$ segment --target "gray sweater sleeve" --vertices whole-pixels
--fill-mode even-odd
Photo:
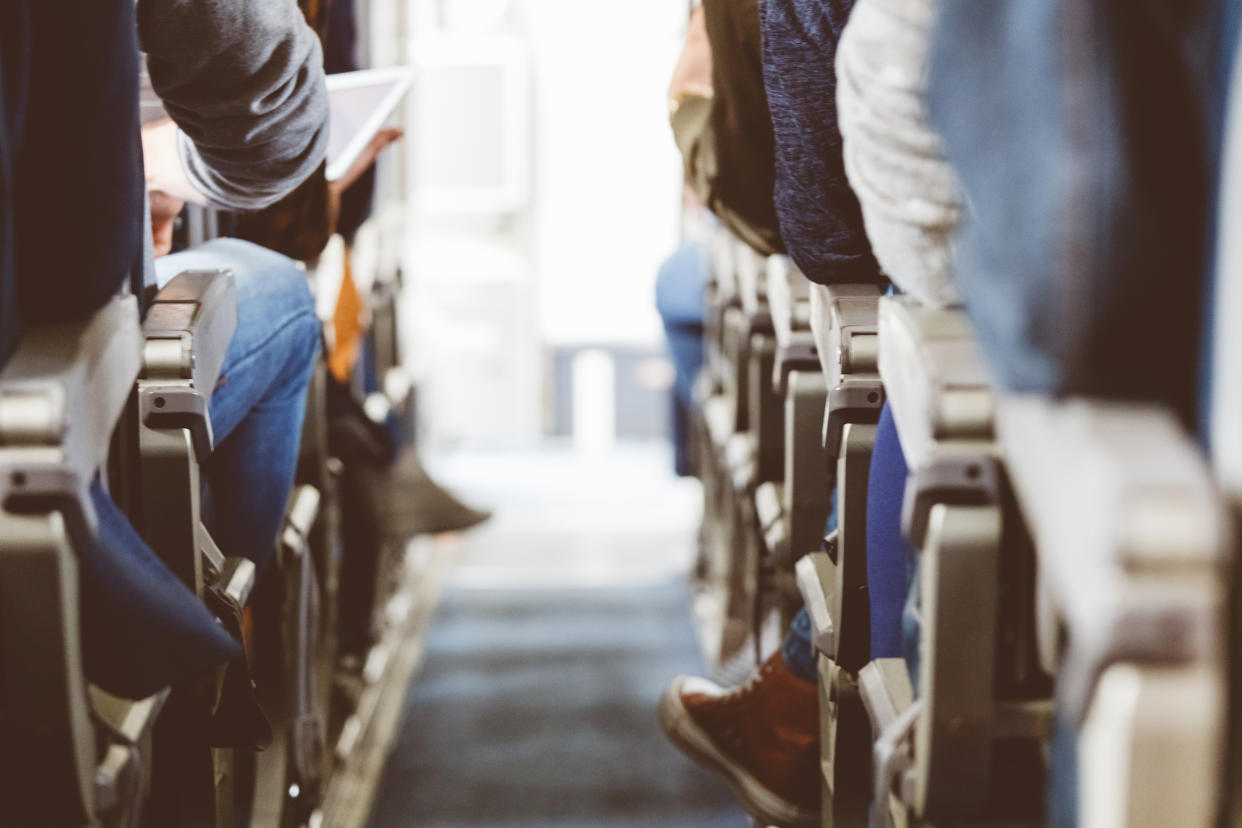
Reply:
[[[324,85],[321,46],[293,0],[138,0],[140,41],[147,58],[152,85],[180,130],[181,162],[192,184],[213,203],[237,210],[258,210],[270,205],[304,181],[323,161],[327,144],[327,93]]]

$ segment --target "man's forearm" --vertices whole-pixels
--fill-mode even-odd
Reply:
[[[153,86],[180,130],[176,149],[184,177],[199,199],[239,210],[260,209],[271,204],[305,180],[322,162],[327,142],[327,101],[320,44],[293,0],[139,0],[140,33]]]

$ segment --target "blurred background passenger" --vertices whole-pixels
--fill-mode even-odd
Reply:
[[[773,139],[762,75],[757,0],[710,0],[692,8],[686,34],[668,89],[669,118],[682,160],[688,197],[682,202],[693,223],[694,213],[705,208],[714,216],[706,226],[719,222],[736,237],[764,256],[785,252],[772,196],[774,177]],[[676,471],[683,476],[691,474],[688,419],[692,388],[703,362],[702,340],[706,290],[710,272],[706,240],[691,238],[663,263],[657,282],[657,306],[662,318],[676,374],[673,390],[673,435]]]
[[[672,434],[675,472],[681,476],[692,476],[695,472],[691,446],[690,418],[694,403],[693,396],[694,386],[704,361],[704,330],[705,296],[711,276],[710,261],[706,243],[698,240],[688,240],[661,265],[656,282],[656,304],[663,322],[668,351],[673,363],[675,376],[671,391],[672,411]]]
[[[669,86],[670,118],[676,142],[683,158],[686,181],[700,204],[708,208],[735,236],[764,256],[785,252],[773,200],[773,137],[763,85],[757,0],[708,0],[692,9],[684,46]]]

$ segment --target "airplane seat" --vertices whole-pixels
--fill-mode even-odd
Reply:
[[[877,317],[881,291],[876,285],[813,285],[809,286],[809,321],[826,390],[820,416],[820,440],[835,481],[837,528],[824,539],[822,550],[803,555],[796,565],[796,579],[810,617],[819,666],[825,825],[865,825],[871,785],[870,761],[871,729],[859,691],[859,672],[867,663],[870,651],[869,599],[867,589],[867,500],[872,450],[886,393],[877,370]]]
[[[758,301],[756,263],[746,255],[751,252],[722,227],[716,227],[708,246],[711,275],[707,296],[704,367],[696,388],[695,430],[698,435],[699,474],[705,488],[701,554],[696,577],[698,589],[710,613],[708,650],[718,670],[738,660],[749,660],[746,644],[753,639],[757,529],[753,498],[759,449],[750,428],[751,330]]]
[[[879,369],[908,471],[902,508],[902,533],[917,556],[905,623],[907,657],[876,658],[862,670],[859,682],[876,737],[873,753],[873,826],[933,823],[1038,824],[1042,818],[1043,774],[1039,772],[1041,746],[1051,727],[1046,685],[1033,653],[1033,559],[1026,545],[995,439],[996,395],[970,324],[962,310],[928,308],[907,295],[882,298],[879,313]]]
[[[1226,514],[1205,462],[1172,413],[1159,406],[1073,398],[1061,401],[1017,396],[1004,399],[998,409],[998,437],[1007,468],[1036,548],[1038,563],[1038,654],[1046,669],[1056,673],[1056,724],[1077,753],[1076,801],[1081,824],[1104,824],[1120,819],[1129,825],[1214,825],[1226,719],[1225,668],[1225,577],[1230,543]]]
[[[765,554],[763,597],[778,610],[781,630],[788,627],[802,602],[794,573],[795,560],[821,545],[831,497],[831,471],[821,441],[820,429],[826,397],[826,385],[820,372],[814,339],[810,329],[810,283],[785,255],[770,256],[765,264],[767,295],[775,342],[770,377],[763,377],[772,398],[781,410],[781,462],[779,472],[756,487],[755,502]],[[767,610],[760,604],[760,622]]]
[[[1,670],[5,748],[4,799],[10,815],[37,814],[40,825],[104,824],[129,826],[138,818],[151,770],[151,732],[172,683],[232,656],[237,647],[190,592],[184,589],[132,532],[107,494],[100,475],[109,458],[113,430],[121,425],[140,366],[141,343],[137,302],[133,296],[117,296],[85,322],[36,326],[23,331],[17,349],[0,372],[0,632],[7,658],[20,659]]]
[[[173,696],[171,714],[156,736],[162,760],[151,805],[154,813],[171,822],[194,817],[220,825],[278,817],[286,809],[305,818],[317,806],[322,787],[324,744],[323,699],[318,688],[324,672],[319,656],[321,594],[308,543],[319,512],[320,492],[311,485],[298,485],[291,494],[274,559],[275,572],[261,591],[255,561],[220,550],[203,523],[201,466],[214,447],[208,408],[237,322],[236,293],[230,271],[186,271],[173,278],[154,296],[143,324],[143,369],[136,388],[138,467],[135,499],[140,531],[173,572],[208,606],[233,637],[247,646],[212,681],[184,689]],[[278,643],[257,658],[256,640],[265,638]],[[276,737],[276,745],[256,755]]]

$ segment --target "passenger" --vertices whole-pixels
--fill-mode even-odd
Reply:
[[[930,72],[929,109],[972,208],[959,243],[959,281],[990,366],[1005,387],[1036,392],[1075,393],[1168,403],[1189,426],[1194,423],[1198,362],[1212,186],[1228,66],[1227,15],[1238,16],[1236,0],[1171,0],[1114,7],[1109,4],[1007,0],[944,0]]]
[[[708,0],[692,10],[686,39],[668,90],[671,125],[684,162],[685,180],[698,202],[713,212],[735,236],[764,256],[785,252],[772,195],[774,178],[774,142],[763,83],[757,0]]]
[[[865,232],[859,202],[846,177],[837,117],[835,59],[837,42],[853,8],[854,0],[761,0],[760,12],[763,40],[763,73],[775,139],[775,200],[782,236],[792,259],[810,281],[826,284],[842,283],[888,285],[873,254]]]
[[[937,0],[870,0],[858,3],[841,38],[836,57],[838,109],[845,170],[851,186],[858,197],[872,249],[883,270],[900,290],[935,308],[959,302],[952,258],[951,241],[959,223],[960,197],[955,174],[945,158],[940,139],[927,122],[925,98],[931,31],[938,9]]]
[[[139,32],[153,86],[173,120],[142,131],[147,184],[149,192],[244,211],[268,207],[311,175],[323,162],[327,139],[327,103],[319,41],[291,0],[256,3],[239,0],[139,0]],[[251,558],[261,570],[271,555],[293,478],[310,375],[322,335],[304,273],[291,259],[239,240],[215,240],[197,249],[159,259],[155,269],[160,286],[185,269],[230,267],[235,273],[239,322],[210,405],[216,447],[206,466],[215,505],[214,539],[229,554]],[[153,203],[152,225],[157,236],[176,214]]]
[[[772,195],[774,178],[774,145],[762,75],[757,0],[711,0],[692,9],[685,41],[668,90],[671,127],[683,158],[685,183],[692,201],[709,209],[735,236],[764,256],[785,252]],[[688,420],[692,388],[703,360],[702,337],[706,283],[711,276],[706,252],[698,242],[687,242],[662,265],[657,284],[657,306],[662,317],[677,376],[673,395],[675,468],[679,475],[692,475]]]
[[[762,0],[756,12],[762,35],[762,71],[774,134],[774,198],[782,237],[791,257],[808,278],[817,282],[886,284],[868,244],[858,201],[846,180],[836,119],[834,57],[837,39],[852,7],[852,0]],[[683,676],[674,680],[661,699],[661,722],[670,738],[688,755],[724,775],[748,812],[766,823],[784,826],[818,826],[821,790],[817,672],[809,618],[803,610],[795,618],[781,651],[768,658],[739,688],[723,688],[704,678]]]
[[[856,4],[815,0],[763,0],[765,73],[777,143],[777,205],[790,254],[810,279],[825,283],[884,283],[885,277],[934,305],[951,304],[956,298],[948,244],[957,219],[956,186],[923,115],[922,95],[929,40],[935,17],[934,0],[892,6],[891,0],[861,0]],[[690,755],[724,772],[749,812],[784,825],[818,825],[820,783],[817,679],[809,618],[804,610],[796,616],[781,652],[771,657],[741,688],[726,690],[697,677],[677,679],[664,696],[662,710],[669,733]],[[890,409],[886,406],[879,421],[869,475],[867,519],[868,582],[871,619],[871,658],[911,656],[911,669],[917,669],[917,648],[903,643],[903,614],[912,585],[915,554],[901,534],[901,508],[908,471]],[[890,270],[882,274],[877,258]]]
[[[859,0],[841,37],[836,60],[840,121],[846,173],[860,201],[873,252],[896,287],[931,307],[943,307],[959,303],[952,243],[960,222],[961,196],[955,173],[945,157],[940,138],[928,122],[926,97],[932,35],[939,11],[939,0]],[[871,659],[905,656],[913,687],[918,688],[920,595],[918,553],[905,540],[901,530],[901,510],[908,471],[890,410],[886,406],[880,422],[870,474],[867,524],[868,590],[871,607]]]
[[[337,398],[329,403],[329,445],[333,455],[346,462],[361,462],[357,444],[342,445],[333,437],[344,430],[356,436],[368,431],[369,421],[360,403],[352,398],[355,369],[360,360],[364,364],[367,304],[354,282],[351,267],[354,237],[371,212],[376,162],[385,149],[403,136],[401,128],[380,129],[340,178],[328,181],[326,162],[292,192],[262,211],[238,214],[236,236],[296,259],[314,262],[336,233],[345,241],[345,268],[333,318],[332,347],[325,357],[330,372],[329,395]],[[370,538],[379,531],[401,543],[414,535],[458,531],[478,525],[490,517],[490,512],[470,507],[428,475],[413,446],[404,447],[398,458],[395,433],[382,437],[388,449],[369,453],[368,469],[359,473],[369,480],[382,475],[373,487],[346,502],[362,504],[364,515],[345,514],[346,527],[366,523],[360,532]],[[353,72],[359,68],[356,56],[357,21],[354,0],[298,0],[305,18],[320,39],[327,73]],[[380,391],[380,378],[369,371],[363,373],[363,394]],[[357,545],[357,537],[347,530],[347,554]],[[345,487],[354,486],[357,475],[346,472]],[[389,431],[396,432],[396,412],[390,414]],[[363,567],[362,578],[372,581]]]
[[[178,198],[242,209],[264,208],[303,180],[321,163],[325,150],[327,104],[318,43],[290,0],[138,0],[111,0],[68,18],[47,3],[6,4],[2,38],[7,100],[16,102],[15,178],[16,274],[22,325],[89,316],[136,270],[160,284],[185,267],[234,268],[240,320],[209,410],[217,445],[206,467],[217,498],[216,538],[228,554],[249,556],[262,567],[273,548],[292,479],[311,363],[319,345],[319,325],[304,277],[292,261],[241,241],[220,241],[151,267],[149,249],[175,219]],[[98,484],[90,492],[102,522],[97,548],[81,561],[84,656],[90,680],[121,695],[139,697],[223,662],[239,649],[137,536]],[[142,167],[133,149],[137,130],[138,38],[148,55],[152,80],[174,121],[142,131],[142,144],[154,235],[142,236]],[[75,194],[81,195],[84,231],[72,246],[63,244],[65,205],[75,205]]]
[[[333,235],[339,232],[349,246],[359,226],[369,213],[373,187],[375,162],[386,148],[402,137],[403,131],[396,128],[380,129],[341,178],[328,181],[326,161],[299,186],[276,203],[262,210],[238,214],[236,236],[299,260],[312,261],[318,258]],[[354,54],[357,33],[354,0],[335,0],[327,4],[320,0],[297,0],[308,25],[317,33],[323,52],[324,71],[329,74],[354,71],[359,68]]]
[[[672,395],[674,462],[676,474],[689,477],[695,473],[690,440],[690,412],[693,406],[693,388],[704,361],[704,323],[706,290],[710,279],[710,263],[705,244],[690,241],[685,243],[661,265],[656,284],[656,304],[662,320],[669,351],[675,370],[675,381]]]

